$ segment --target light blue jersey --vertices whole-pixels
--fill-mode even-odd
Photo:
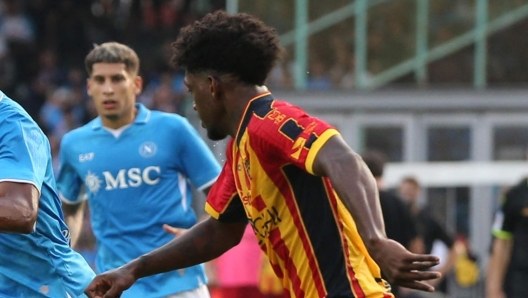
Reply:
[[[56,186],[52,169],[50,146],[46,137],[37,125],[19,105],[0,92],[0,182],[8,181],[33,184],[40,192],[38,215],[34,231],[29,234],[0,234],[0,297],[18,298],[39,297],[66,298],[68,293],[71,297],[86,297],[83,292],[95,275],[82,256],[71,249],[69,245],[69,231],[64,222],[59,198],[56,191]]]
[[[96,268],[98,272],[103,272],[120,266],[171,241],[175,237],[161,229],[164,223],[181,228],[190,228],[198,221],[192,208],[190,183],[200,190],[213,184],[220,172],[220,166],[203,140],[186,119],[178,115],[149,110],[138,103],[138,113],[133,123],[116,131],[103,127],[100,117],[95,119],[86,125],[65,135],[62,141],[60,154],[61,168],[58,180],[59,191],[65,203],[75,204],[87,198],[90,207],[93,232],[97,240]],[[159,297],[194,289],[206,282],[202,265],[139,279],[122,297],[138,298]],[[87,196],[82,196],[83,188]]]

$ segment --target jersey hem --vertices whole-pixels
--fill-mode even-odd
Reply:
[[[213,217],[213,218],[218,219],[220,215],[220,213],[215,210],[210,204],[206,202],[205,209],[206,212]]]
[[[40,198],[41,193],[41,189],[40,188],[35,182],[29,180],[13,179],[7,178],[5,179],[0,179],[0,182],[12,182],[19,183],[30,184],[36,187],[38,191]]]

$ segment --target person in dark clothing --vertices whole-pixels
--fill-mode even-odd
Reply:
[[[500,212],[496,215],[495,222],[493,226],[493,244],[492,251],[488,267],[486,289],[487,290],[486,297],[493,298],[521,298],[528,297],[528,252],[528,179],[525,178],[512,188],[505,194]]]
[[[383,178],[383,173],[385,162],[384,156],[380,153],[371,150],[361,156],[375,178],[378,187],[380,203],[383,214],[383,218],[385,223],[385,230],[388,238],[396,241],[412,252],[417,253],[422,250],[421,239],[418,237],[417,226],[415,221],[405,202],[397,195],[384,189]],[[400,297],[399,292],[399,288],[393,286],[393,292],[396,297]]]
[[[401,181],[399,188],[399,192],[401,196],[407,203],[410,209],[411,213],[415,216],[417,224],[417,231],[423,241],[423,249],[422,253],[430,253],[432,252],[435,241],[441,241],[449,250],[446,260],[442,260],[439,270],[443,274],[443,278],[440,280],[435,280],[433,285],[437,286],[437,292],[447,293],[447,285],[445,277],[453,267],[456,259],[455,242],[455,238],[448,233],[435,217],[428,206],[421,206],[417,203],[420,196],[421,187],[417,179],[413,177],[406,177]],[[421,296],[427,297],[427,296],[420,293]]]

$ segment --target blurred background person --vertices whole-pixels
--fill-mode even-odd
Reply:
[[[397,195],[385,189],[383,179],[383,175],[386,158],[380,151],[368,151],[361,155],[364,161],[375,178],[379,193],[379,197],[385,225],[385,230],[388,238],[396,241],[405,247],[410,251],[416,253],[422,253],[423,249],[423,240],[418,236],[416,224],[413,216],[403,200]],[[400,297],[400,288],[392,284],[392,291],[396,297]]]
[[[525,178],[506,192],[503,198],[501,209],[496,216],[494,225],[492,231],[494,236],[491,255],[488,265],[487,272],[486,297],[491,298],[515,298],[528,297],[528,183],[528,179]]]
[[[435,269],[442,273],[442,278],[429,282],[435,286],[437,292],[447,294],[447,284],[446,279],[454,266],[456,258],[455,240],[435,218],[429,209],[427,205],[420,203],[421,187],[417,179],[413,177],[407,177],[401,181],[399,188],[399,192],[401,196],[407,203],[409,209],[416,220],[418,233],[423,241],[423,253],[433,254],[437,253],[440,258],[440,263]],[[447,249],[447,251],[440,253],[434,251],[435,244],[439,246],[444,245]],[[429,293],[419,293],[418,297],[428,297]],[[435,297],[440,295],[434,293]]]

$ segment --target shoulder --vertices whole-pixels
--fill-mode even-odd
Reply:
[[[522,199],[527,197],[528,189],[528,181],[527,179],[523,179],[518,183],[511,187],[511,188],[507,190],[502,199],[502,203],[506,205],[506,204],[511,205],[516,203],[514,202],[519,202],[520,204],[523,200]]]
[[[512,195],[514,195],[528,191],[528,179],[524,178],[526,179],[523,179],[518,183],[510,188],[506,193],[507,196]]]
[[[88,123],[83,126],[77,128],[70,131],[63,136],[61,142],[61,147],[79,142],[81,140],[85,140],[95,133],[95,131],[93,127],[95,119]]]
[[[35,122],[19,104],[9,98],[4,96],[0,101],[0,117],[2,120],[2,127],[5,124],[11,124],[19,122],[24,122],[31,123],[37,126],[36,122]]]
[[[38,140],[47,139],[44,133],[33,119],[19,104],[4,96],[0,101],[0,118],[2,122],[0,126],[0,134],[20,133],[24,135],[24,138],[31,140]]]

